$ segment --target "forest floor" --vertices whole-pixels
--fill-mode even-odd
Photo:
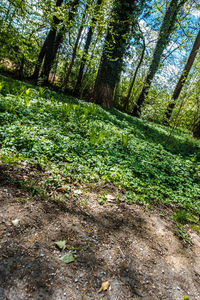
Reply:
[[[45,190],[42,187],[45,179],[49,174],[25,162],[19,162],[13,165],[4,163],[0,167],[0,236],[1,240],[0,259],[0,300],[7,300],[46,299],[59,300],[108,299],[112,300],[137,299],[154,300],[158,299],[179,300],[185,299],[196,300],[200,299],[200,234],[189,229],[190,240],[178,238],[176,223],[170,218],[172,211],[169,205],[152,206],[151,210],[145,206],[129,205],[125,203],[123,190],[119,190],[113,185],[101,182],[90,184],[75,185],[72,181],[68,186],[68,199],[64,199],[62,186]],[[62,256],[70,253],[74,256],[74,261],[68,264],[60,260]],[[66,241],[66,248],[61,251],[56,245],[56,241]],[[105,291],[98,292],[103,282],[105,283]]]

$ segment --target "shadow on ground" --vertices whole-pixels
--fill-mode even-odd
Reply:
[[[49,198],[42,197],[38,194],[31,198],[30,192],[21,188],[17,183],[20,178],[33,179],[39,183],[44,175],[41,171],[27,166],[15,167],[5,165],[1,167],[0,184],[0,199],[1,203],[0,216],[1,255],[0,262],[0,299],[18,300],[33,299],[77,299],[109,299],[113,300],[138,299],[180,299],[186,295],[195,300],[200,299],[199,278],[199,248],[191,248],[183,244],[174,234],[173,224],[168,220],[163,219],[155,213],[151,213],[136,205],[128,206],[124,202],[107,204],[103,206],[99,205],[95,197],[95,189],[88,193],[88,202],[87,206],[80,205],[79,197],[73,197],[73,191],[67,201],[56,202]],[[60,261],[60,257],[70,251],[74,256],[76,260],[68,265]],[[66,249],[61,252],[55,245],[55,241],[66,240]],[[101,293],[97,292],[104,281],[109,281],[109,289]],[[14,226],[11,221],[15,219],[19,219],[19,226]],[[176,264],[181,256],[184,266]],[[105,190],[114,194],[115,189]],[[71,186],[71,190],[78,187]],[[10,182],[10,178],[16,179]]]

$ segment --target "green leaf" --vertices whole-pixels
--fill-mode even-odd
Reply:
[[[54,243],[58,246],[59,249],[64,250],[66,247],[66,241],[58,241]]]
[[[67,264],[73,262],[74,262],[75,259],[72,253],[70,252],[67,253],[67,254],[60,258],[60,260]]]

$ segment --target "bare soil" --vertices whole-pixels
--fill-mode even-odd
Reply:
[[[71,182],[68,186],[68,197],[66,197],[62,187],[52,187],[44,194],[41,189],[44,178],[50,175],[24,163],[20,163],[14,166],[0,165],[0,300],[7,300],[37,300],[41,299],[62,300],[90,300],[107,299],[112,300],[135,299],[155,300],[159,299],[176,300],[184,299],[196,300],[200,299],[200,235],[192,230],[188,231],[191,237],[192,245],[186,243],[176,235],[176,225],[170,217],[172,210],[168,207],[155,207],[152,212],[147,208],[135,205],[127,205],[123,200],[123,191],[102,182],[89,185],[76,185]],[[59,258],[70,251],[74,255],[75,261],[66,265]],[[55,241],[66,240],[66,249],[61,251],[56,247]],[[109,280],[109,288],[105,291],[98,293],[102,283]],[[19,225],[13,225],[12,221],[19,219]],[[35,185],[41,188],[35,189]]]

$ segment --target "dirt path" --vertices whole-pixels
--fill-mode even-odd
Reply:
[[[174,222],[168,217],[163,217],[159,210],[152,212],[136,205],[128,205],[123,202],[123,195],[114,187],[107,185],[96,185],[88,187],[69,185],[68,198],[63,202],[63,193],[57,194],[56,190],[51,193],[51,200],[45,196],[25,188],[22,183],[33,181],[39,185],[45,175],[40,171],[25,165],[12,166],[4,165],[0,167],[0,287],[0,300],[48,299],[55,300],[89,300],[108,299],[113,300],[134,299],[157,300],[155,299],[180,300],[184,299],[196,300],[200,299],[200,235],[191,231],[193,246],[187,245],[176,236]],[[75,261],[69,264],[60,261],[60,257],[70,251],[74,255]],[[61,252],[55,245],[55,241],[65,240],[67,248]],[[105,292],[98,293],[101,283],[109,280],[110,287]],[[15,227],[12,223],[14,219],[19,219],[19,225]],[[104,205],[100,205],[99,200],[102,197],[106,198]]]

